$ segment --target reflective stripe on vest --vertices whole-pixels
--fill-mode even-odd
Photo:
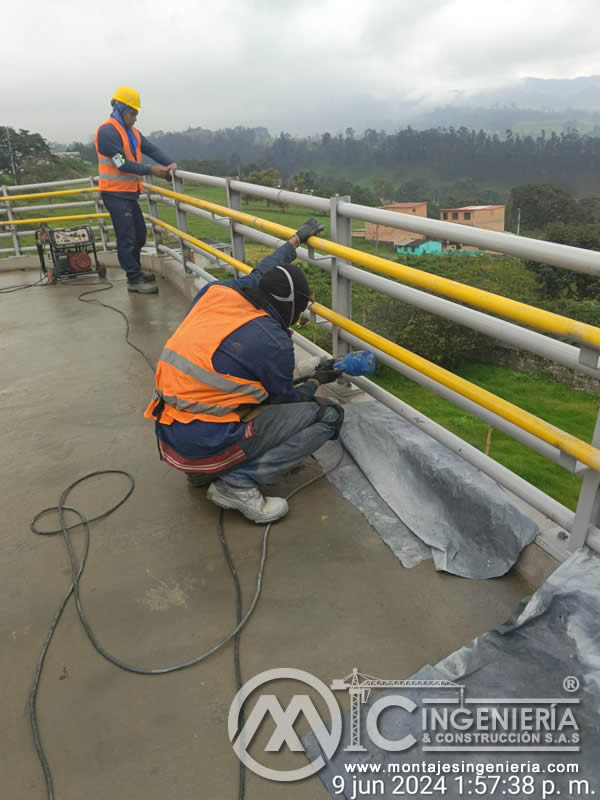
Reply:
[[[112,159],[100,153],[98,146],[98,131],[95,138],[95,146],[98,158],[99,179],[98,184],[99,191],[126,192],[135,192],[142,191],[142,176],[132,173],[122,172],[114,163]],[[141,136],[135,127],[131,129],[136,137],[137,145],[135,153],[132,152],[127,132],[117,121],[114,117],[110,117],[104,124],[110,124],[118,131],[122,144],[124,157],[128,160],[141,163]]]
[[[240,422],[238,411],[239,405],[255,405],[267,399],[268,393],[260,382],[218,373],[212,365],[212,359],[220,344],[229,336],[249,321],[268,315],[266,311],[254,307],[242,294],[225,285],[215,285],[208,288],[166,344],[160,357],[156,373],[156,386],[153,398],[145,413],[146,418],[152,418],[152,412],[162,397],[165,405],[160,418],[161,424],[170,424],[175,420],[186,423],[196,420],[216,422]]]
[[[188,402],[176,396],[169,395],[165,396],[160,393],[155,389],[153,393],[153,401],[157,401],[162,397],[166,405],[174,406],[177,410],[200,414],[206,414],[217,417],[226,415],[231,413],[232,409],[221,406],[211,406],[198,402]]]

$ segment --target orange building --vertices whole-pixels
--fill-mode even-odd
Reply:
[[[440,216],[441,220],[489,230],[502,232],[504,231],[505,211],[505,205],[482,205],[480,206],[468,206],[457,208],[441,209]]]
[[[412,232],[408,229],[402,229],[374,223],[366,222],[365,227],[365,237],[367,240],[391,243],[396,246],[405,244],[416,239],[424,239],[425,236]],[[381,207],[383,210],[390,211],[422,217],[427,217],[427,202],[418,202],[406,203],[402,203],[392,203]],[[355,231],[352,235],[356,235]]]

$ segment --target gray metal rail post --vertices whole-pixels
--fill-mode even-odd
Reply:
[[[235,231],[235,222],[232,218],[230,221],[230,234],[232,249],[232,254],[234,258],[246,264],[245,242],[244,236]],[[231,182],[236,179],[226,177],[226,194],[228,207],[235,210],[241,210],[241,193],[231,188]],[[237,270],[235,276],[239,276]]]
[[[108,237],[105,225],[105,220],[102,218],[98,218],[100,236],[102,243],[103,250],[108,252]],[[94,200],[96,213],[103,213],[105,210],[104,205],[100,196],[100,192],[94,193]],[[90,176],[90,187],[95,188],[94,178]]]
[[[184,233],[188,233],[188,225],[187,212],[181,208],[181,204],[179,200],[175,200],[176,220],[178,229]],[[188,273],[189,271],[187,264],[188,261],[193,261],[193,252],[188,246],[185,240],[181,238],[179,239],[183,260],[184,272]],[[173,191],[184,194],[184,179],[177,176],[176,171],[172,175],[172,181]]]
[[[158,218],[159,216],[157,201],[152,199],[151,195],[151,191],[147,191],[147,196],[149,212],[152,217]],[[163,244],[161,229],[152,223],[152,230],[155,246],[157,250],[157,255],[160,255],[158,247]],[[147,183],[152,184],[153,182],[153,176],[150,174],[145,176]]]
[[[334,257],[332,261],[332,309],[346,317],[352,320],[352,285],[350,281],[339,274],[339,266],[348,265],[347,261]],[[330,199],[330,221],[331,239],[339,244],[350,247],[352,246],[351,221],[348,217],[342,217],[338,211],[338,203],[343,202],[350,203],[352,199],[348,196],[337,196]],[[332,353],[336,358],[344,355],[349,352],[351,346],[340,337],[338,329],[334,326],[332,333]]]
[[[22,252],[18,235],[17,226],[11,226],[12,241],[16,256],[21,256]],[[14,220],[14,216],[12,210],[10,201],[3,204],[7,212],[7,219],[10,221]],[[8,197],[8,192],[6,186],[2,186],[2,190],[3,196]]]
[[[600,520],[600,473],[588,467],[582,474],[582,483],[579,495],[575,516],[568,544],[568,549],[571,553],[584,545],[591,530]],[[595,448],[600,448],[600,411],[597,417],[594,433],[591,442]]]

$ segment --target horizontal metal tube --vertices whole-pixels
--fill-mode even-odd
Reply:
[[[600,253],[560,244],[519,236],[506,232],[497,232],[455,223],[441,221],[344,202],[340,202],[337,207],[340,215],[353,219],[358,219],[423,234],[431,238],[470,244],[485,249],[497,251],[525,259],[531,259],[580,272],[596,275],[600,275]]]
[[[208,282],[213,282],[217,279],[209,273],[194,263],[189,261],[185,261],[185,266],[196,275],[204,278]],[[165,253],[176,260],[183,265],[184,263],[184,259],[181,253],[164,245],[158,245],[157,249],[161,252]]]
[[[202,210],[181,201],[178,205],[179,209],[188,213],[194,214],[222,227],[229,229],[230,223],[228,218],[217,218],[210,212],[202,211]]]
[[[318,303],[313,303],[311,307],[313,311],[348,332],[354,331],[356,335],[360,334],[365,342],[375,347],[380,343],[388,354],[401,361],[407,365],[413,364],[422,374],[432,378],[435,384],[439,383],[480,405],[536,438],[569,455],[573,464],[573,470],[577,465],[573,459],[578,459],[583,463],[596,469],[600,469],[600,450],[556,427],[496,395],[485,390],[436,365],[382,337]],[[231,256],[222,254],[222,259],[246,274],[251,271],[249,267]],[[178,232],[183,240],[194,242],[209,252],[214,249],[188,234]],[[177,234],[177,229],[151,216],[150,221]]]
[[[21,246],[20,250],[23,252],[28,251],[36,252],[38,247],[34,246]],[[0,254],[3,253],[16,253],[15,248],[2,248],[4,249],[0,249]]]
[[[245,225],[241,223],[234,223],[234,231],[244,235],[257,242],[265,244],[270,247],[277,248],[285,241],[276,237]],[[182,210],[210,221],[225,228],[230,229],[230,222],[229,218],[225,218],[215,219],[213,214],[186,203],[180,202],[178,207]],[[309,257],[307,248],[297,248],[297,257],[306,262],[330,272],[332,269],[332,258],[315,258]],[[174,207],[176,203],[175,201],[160,195],[152,195],[151,200]]]
[[[7,191],[13,193],[21,192],[21,190],[42,189],[64,185],[76,185],[87,184],[89,187],[89,178],[80,178],[78,179],[61,180],[43,183],[28,184],[7,186]]]
[[[94,206],[96,201],[90,200],[86,201],[81,201],[62,203],[52,203],[39,205],[11,207],[14,214],[23,214],[29,212],[53,209],[73,208],[77,207]]]
[[[409,422],[469,462],[510,491],[568,531],[572,529],[575,516],[573,512],[511,471],[443,427],[376,384],[364,377],[353,377],[351,381],[364,391],[403,417]],[[295,332],[292,339],[302,348],[315,355],[330,355],[316,345]]]
[[[328,213],[330,206],[330,199],[268,187],[237,180],[230,180],[230,189],[260,198],[272,200],[278,202],[292,204]],[[226,179],[184,171],[178,169],[175,173],[177,177],[187,180],[194,183],[226,188]]]
[[[330,209],[330,200],[316,196],[252,184],[240,181],[232,180],[230,184],[231,189],[260,198],[270,200],[274,202],[291,204],[320,211],[328,214]]]
[[[327,253],[412,284],[517,321],[526,325],[573,338],[600,352],[600,329],[596,327],[495,294],[420,270],[319,237],[315,236],[308,241],[311,246]],[[215,213],[285,238],[289,237],[295,232],[292,228],[237,210],[154,186],[157,193]]]
[[[379,361],[391,367],[411,380],[482,420],[492,427],[504,433],[557,464],[565,468],[565,463],[561,455],[560,450],[530,434],[494,413],[431,379],[369,344],[368,348],[375,352]],[[354,346],[361,348],[365,345],[364,340],[345,331],[339,330],[340,337]]]
[[[207,252],[193,243],[186,240],[186,247],[202,255],[215,264],[215,267],[232,269],[233,271],[234,268],[224,262],[211,252]],[[173,253],[175,252],[180,253],[180,251],[169,248]],[[169,236],[169,231],[165,233]],[[174,234],[173,238],[178,238]],[[188,263],[195,263],[193,262],[185,262]],[[201,266],[196,268],[201,269]]]
[[[285,241],[240,223],[234,223],[234,231],[240,233],[257,242],[265,244],[274,248],[278,247]],[[214,215],[211,213],[185,203],[180,202],[178,207],[182,210],[205,219],[230,230],[230,222],[229,218],[215,219]],[[306,262],[330,272],[332,269],[332,258],[313,258],[309,257],[307,248],[297,248],[297,257]],[[168,205],[172,207],[176,207],[176,202],[160,195],[152,195],[151,200]]]
[[[18,232],[19,237],[31,236],[35,234],[40,229],[25,230],[19,229]],[[12,237],[13,233],[0,233],[0,238],[8,238]],[[109,224],[104,226],[104,230],[107,231],[114,230],[114,227]],[[91,226],[93,231],[100,231],[100,226]]]
[[[239,223],[234,223],[234,230],[256,241],[267,245],[275,249],[285,242],[278,238],[249,227]],[[296,252],[299,259],[305,262],[318,267],[328,272],[332,272],[332,258],[316,258],[310,257],[306,248],[298,248]]]
[[[600,472],[600,450],[586,442],[549,423],[533,414],[437,365],[381,336],[317,302],[313,302],[310,306],[311,310],[338,326],[341,330],[351,333],[370,345],[379,349],[406,365],[468,399],[481,406],[536,437]]]
[[[520,349],[524,349],[600,380],[600,370],[579,363],[579,348],[509,322],[404,285],[342,263],[338,268],[340,275],[350,280],[425,310],[509,343]]]
[[[39,198],[71,196],[75,195],[91,193],[98,193],[98,188],[83,188],[81,189],[60,190],[45,192],[38,192],[27,194],[21,194],[10,197],[0,197],[0,203],[13,203],[19,201]]]
[[[600,275],[600,253],[525,237],[519,237],[507,232],[488,231],[482,228],[388,211],[341,201],[337,207],[342,216],[408,230],[433,238],[475,245],[484,249],[498,251],[521,258],[540,261],[576,271],[596,275]],[[328,212],[330,207],[329,199],[261,186],[234,180],[229,184],[233,190],[264,198]],[[225,187],[225,179],[176,170],[177,175],[193,182]]]
[[[194,215],[200,217],[229,230],[230,226],[230,222],[229,218],[215,218],[214,214],[183,202],[176,203],[176,201],[157,194],[152,194],[150,198],[152,201],[175,208],[177,207],[181,210]]]
[[[226,179],[216,176],[211,176],[177,169],[175,172],[175,177],[187,180],[194,183],[226,188]]]
[[[1,224],[9,226],[19,226],[23,224],[30,223],[35,224],[48,223],[71,220],[84,220],[98,218],[107,218],[111,215],[107,212],[101,213],[93,213],[78,215],[70,215],[41,218],[34,218],[30,219],[6,222],[3,221]]]

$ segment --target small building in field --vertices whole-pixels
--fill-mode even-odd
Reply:
[[[365,239],[385,243],[389,243],[395,246],[399,246],[404,245],[416,239],[423,240],[424,236],[406,229],[397,228],[385,225],[366,222],[365,227]],[[416,202],[406,203],[402,203],[393,203],[380,207],[383,210],[422,217],[427,217],[427,202]],[[354,231],[352,235],[357,235]]]
[[[505,220],[505,205],[482,205],[480,206],[468,206],[457,208],[451,208],[441,209],[440,214],[441,220],[494,231],[503,232]]]
[[[396,247],[396,253],[417,255],[430,254],[440,255],[443,254],[443,241],[427,239],[414,239],[407,243]]]
[[[417,239],[395,248],[397,253],[401,254],[420,255],[484,255],[484,251],[477,250],[464,245],[451,243],[446,241],[426,239]]]

